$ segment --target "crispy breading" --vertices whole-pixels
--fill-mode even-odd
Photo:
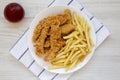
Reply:
[[[58,44],[58,40],[61,39],[61,31],[59,27],[59,25],[52,25],[51,28],[50,36],[51,50],[53,53],[57,52],[60,46],[60,44]]]
[[[59,51],[65,44],[65,42],[61,37],[61,31],[59,25],[53,25],[51,26],[50,37],[50,41],[51,47],[48,55],[46,56],[45,60],[48,60],[55,57],[55,53]]]
[[[46,48],[50,47],[50,37],[47,37],[44,44],[44,48]]]
[[[44,59],[45,61],[49,61],[50,59],[54,58],[56,54],[65,44],[65,40],[63,39],[63,35],[67,35],[68,34],[72,31],[74,30],[74,26],[72,25],[71,24],[71,14],[69,9],[66,9],[64,12],[64,13],[51,16],[49,16],[46,18],[42,19],[36,27],[33,34],[32,41],[36,44],[34,45],[36,49],[36,55],[39,56],[43,55],[45,56]]]
[[[72,19],[71,13],[69,9],[65,9],[64,12],[64,14],[67,14],[66,18],[67,16],[67,22],[68,24],[71,23]]]
[[[75,26],[71,24],[67,24],[60,26],[62,36],[63,35],[67,35],[75,29]]]
[[[49,54],[50,47],[44,47],[44,51],[46,55]]]
[[[61,39],[59,40],[57,40],[57,44],[54,45],[54,47],[49,49],[49,51],[47,51],[48,56],[47,54],[44,59],[45,61],[49,61],[50,59],[54,58],[56,54],[65,44],[65,40]],[[56,47],[55,48],[55,46],[56,46]]]
[[[35,45],[36,51],[35,52],[37,56],[42,56],[41,51],[41,50],[38,45]]]
[[[58,14],[57,17],[60,22],[60,26],[61,25],[68,23],[71,23],[71,14],[69,9],[66,9],[63,14]]]
[[[41,32],[43,28],[43,24],[45,21],[45,19],[43,19],[43,20],[39,22],[39,23],[34,30],[33,36],[32,37],[32,41],[35,42],[38,38],[39,37]]]
[[[58,25],[59,26],[60,22],[57,20],[57,18],[54,17],[50,17],[48,19],[46,19],[46,22],[42,24],[45,26],[43,28],[39,37],[36,42],[36,47],[38,48],[36,49],[37,54],[44,54],[45,52],[44,52],[44,46],[48,46],[48,43],[45,42],[45,40],[47,37],[48,36],[49,30],[51,26],[50,25]],[[51,18],[53,18],[52,20]],[[47,44],[45,45],[45,43]],[[51,20],[50,19],[51,19]]]
[[[38,48],[39,49],[35,49],[38,50],[40,54],[44,54],[44,46],[45,40],[47,37],[48,32],[50,27],[46,25],[45,25],[41,32],[41,33],[37,41],[36,40],[36,44]],[[36,52],[37,52],[37,51],[36,50]]]

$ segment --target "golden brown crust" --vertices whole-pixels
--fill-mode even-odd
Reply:
[[[67,35],[75,29],[75,26],[71,24],[67,24],[60,26],[62,36],[63,35]]]
[[[50,47],[51,43],[50,45],[50,37],[47,37],[44,44],[44,48],[46,48]]]
[[[62,34],[66,34],[70,33],[73,29],[73,25],[69,25],[71,24],[71,17],[70,10],[68,9],[66,9],[63,14],[53,15],[55,16],[49,16],[46,18],[42,19],[36,27],[33,34],[32,40],[35,44],[36,51],[36,55],[39,56],[45,55],[45,56],[44,60],[47,61],[49,61],[49,59],[54,58],[56,53],[65,45],[65,40],[61,37],[63,37]],[[68,30],[69,29],[71,30]]]
[[[44,47],[43,49],[45,41],[45,40],[47,37],[48,32],[49,28],[48,26],[45,26],[41,32],[41,33],[37,41],[36,40],[36,44],[41,54],[44,54]]]
[[[32,41],[35,42],[38,38],[39,37],[43,27],[43,25],[42,24],[46,21],[44,20],[40,21],[40,22],[36,27],[33,34]]]
[[[54,25],[52,25],[51,28],[50,37],[50,41],[51,45],[50,52],[48,56],[48,59],[53,58],[54,58],[56,51],[57,53],[60,49],[61,48],[62,48],[64,44],[63,45],[64,42],[61,37],[61,31],[59,27],[59,24],[58,26]]]

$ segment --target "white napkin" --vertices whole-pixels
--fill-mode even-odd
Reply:
[[[70,77],[72,73],[70,74],[57,74],[46,71],[46,70],[39,66],[31,56],[29,50],[28,46],[27,45],[27,32],[29,28],[23,33],[23,34],[16,42],[10,50],[11,55],[13,56],[19,61],[23,64],[25,65],[25,67],[29,69],[34,75],[38,77],[42,80],[66,80]],[[97,46],[95,47],[98,47],[110,34],[110,33],[107,28],[96,19],[92,14],[88,12],[86,8],[85,8],[76,1],[74,0],[53,0],[48,6],[48,7],[58,5],[71,5],[77,8],[81,11],[82,11],[86,14],[93,24],[96,32],[94,33],[96,33],[97,41]]]

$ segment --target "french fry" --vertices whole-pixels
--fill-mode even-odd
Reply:
[[[50,62],[53,62],[58,60],[63,59],[67,57],[66,55],[62,55],[62,56],[51,59]]]
[[[49,70],[54,69],[63,68],[65,66],[61,65],[52,65],[48,66],[48,68]]]
[[[77,25],[78,26],[76,26],[81,35],[83,36],[81,25],[79,23],[77,18],[77,14],[75,13],[73,13],[74,18]]]
[[[65,52],[64,51],[56,55],[56,59],[57,58],[65,54]]]
[[[83,55],[86,55],[87,54],[84,49],[85,48],[80,48],[81,52],[82,50]]]
[[[73,32],[67,36],[64,36],[63,39],[68,39],[78,34],[80,34],[76,31]]]
[[[79,53],[80,55],[80,51],[76,51],[72,56],[70,59],[71,62],[75,62],[73,60]]]
[[[62,59],[61,59],[54,62],[54,64],[57,64],[62,63],[66,61],[66,58]]]
[[[76,48],[79,47],[77,48],[86,47],[86,44],[81,45],[80,43],[79,45],[75,45],[70,47],[71,48]]]
[[[76,66],[78,59],[77,59],[70,65],[69,69],[70,69]]]
[[[66,65],[71,58],[75,50],[76,49],[72,49],[70,54],[67,58],[64,64],[64,67]]]

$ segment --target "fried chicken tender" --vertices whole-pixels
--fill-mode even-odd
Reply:
[[[71,21],[71,14],[69,9],[66,9],[63,14],[58,14],[57,17],[60,22],[60,25],[67,24],[65,23],[70,23]]]
[[[67,22],[68,24],[71,23],[72,19],[71,13],[69,9],[65,9],[64,14],[67,14],[69,16],[65,16],[68,18]]]
[[[52,25],[51,28],[50,35],[50,39],[51,47],[49,52],[51,52],[46,56],[45,60],[48,61],[50,59],[54,58],[55,57],[55,53],[59,51],[65,44],[65,42],[62,38],[61,35],[61,31],[59,25]]]
[[[75,26],[71,24],[67,24],[60,26],[62,36],[63,35],[67,35],[75,29]]]
[[[44,48],[46,48],[50,47],[50,37],[47,37],[44,44]]]
[[[36,27],[33,34],[32,41],[35,42],[38,38],[39,37],[41,32],[43,28],[43,25],[42,24],[46,21],[44,20],[40,21],[40,22]]]
[[[46,56],[44,58],[45,61],[49,61],[50,59],[54,58],[57,53],[65,44],[65,40],[63,39],[63,35],[67,35],[74,30],[75,27],[71,24],[71,14],[69,9],[66,9],[64,12],[64,13],[51,16],[48,16],[48,17],[41,20],[38,24],[34,30],[33,37],[32,35],[32,40],[35,45],[34,46],[36,50],[36,55],[38,56],[42,56],[42,55]]]
[[[45,54],[48,55],[50,50],[50,47],[45,47],[44,50]]]
[[[37,41],[36,42],[36,48],[37,46],[36,52],[39,57],[41,54],[44,54],[44,46],[45,40],[47,37],[48,32],[50,27],[46,25],[45,25],[41,32],[41,33]],[[38,52],[39,52],[39,53],[38,54]]]

